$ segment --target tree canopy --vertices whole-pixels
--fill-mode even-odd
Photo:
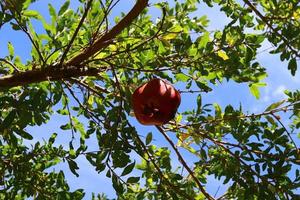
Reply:
[[[299,139],[295,137],[300,127],[300,90],[285,91],[286,98],[272,104],[258,113],[250,113],[244,109],[243,102],[237,108],[231,105],[222,107],[213,101],[203,105],[202,98],[220,84],[230,81],[248,84],[251,93],[258,99],[260,94],[258,89],[265,86],[264,80],[268,74],[265,67],[258,62],[257,53],[265,41],[273,46],[267,53],[280,55],[283,67],[287,67],[292,77],[296,75],[300,56],[300,0],[185,0],[157,1],[135,0],[131,9],[112,20],[111,16],[117,6],[128,3],[124,0],[78,0],[78,7],[72,8],[69,0],[64,1],[58,9],[48,3],[49,21],[42,12],[30,8],[38,0],[5,0],[0,2],[0,32],[6,29],[22,33],[31,44],[30,54],[26,60],[17,55],[14,44],[7,42],[8,54],[0,58],[0,199],[84,199],[85,193],[80,184],[76,190],[71,190],[64,170],[53,170],[61,163],[67,164],[74,176],[78,176],[78,158],[84,158],[90,163],[91,169],[110,179],[119,199],[298,199],[300,182],[300,158]],[[180,85],[180,92],[191,96],[196,106],[178,111],[174,119],[148,133],[137,131],[132,114],[131,96],[136,88],[154,77],[164,79],[175,85]],[[58,122],[60,129],[70,133],[68,145],[57,144],[58,129],[46,134],[51,136],[43,141],[35,140],[30,130],[47,123],[57,115],[64,116],[69,122]],[[197,14],[202,5],[219,8],[231,21],[219,30],[209,30],[209,21],[206,16]],[[227,192],[217,198],[205,190],[209,174],[229,185]],[[153,142],[159,133],[164,138],[168,146],[157,146]],[[90,150],[88,140],[95,140],[98,148]],[[92,199],[106,199],[105,195],[95,194]],[[160,12],[159,16],[154,18],[151,14],[152,9]],[[193,162],[187,162],[186,151],[193,157]],[[27,140],[34,141],[34,145],[28,145]]]

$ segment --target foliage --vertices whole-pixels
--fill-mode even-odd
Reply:
[[[37,199],[82,199],[86,193],[81,189],[71,191],[64,171],[53,170],[58,164],[67,163],[74,176],[79,176],[78,158],[86,158],[94,170],[110,178],[118,199],[214,199],[213,195],[206,192],[207,175],[212,175],[230,185],[227,192],[218,199],[297,199],[295,191],[300,185],[300,150],[291,135],[300,131],[300,91],[286,91],[287,99],[275,102],[259,114],[250,114],[241,107],[235,108],[229,105],[223,108],[215,103],[202,105],[202,96],[212,91],[213,85],[231,80],[237,83],[247,83],[253,96],[259,98],[259,87],[265,86],[266,69],[258,63],[256,56],[263,42],[267,41],[274,46],[269,54],[280,54],[280,59],[286,62],[291,75],[295,76],[300,55],[300,4],[298,0],[282,1],[276,0],[268,1],[202,0],[171,1],[154,3],[143,0],[137,0],[132,10],[112,21],[110,15],[122,1],[110,0],[79,0],[77,9],[70,8],[70,0],[65,1],[58,10],[48,3],[50,20],[46,20],[44,14],[30,8],[35,0],[8,0],[0,2],[0,31],[5,27],[25,34],[33,47],[26,63],[16,53],[13,43],[7,43],[8,54],[0,60],[0,147],[1,199],[24,199],[30,197]],[[155,134],[138,133],[131,120],[131,95],[136,87],[153,77],[165,78],[172,83],[184,84],[186,94],[198,92],[197,107],[178,113],[175,120],[156,129],[169,143],[168,148],[154,145]],[[69,119],[67,124],[60,122],[60,129],[71,132],[72,136],[68,146],[57,145],[57,133],[53,133],[47,140],[35,142],[33,146],[26,145],[26,141],[35,139],[27,129],[49,123],[56,113]],[[219,6],[221,11],[231,20],[222,30],[208,31],[209,22],[206,16],[198,16],[196,11],[205,4],[211,7]],[[182,147],[197,159],[194,163],[188,163],[181,153]],[[97,151],[91,151],[86,143],[93,138],[97,139]],[[152,19],[148,7],[161,11],[161,17]],[[93,199],[108,199],[105,195],[93,195]],[[173,155],[178,158],[180,165],[175,169]],[[177,136],[177,146],[174,138],[168,135]]]

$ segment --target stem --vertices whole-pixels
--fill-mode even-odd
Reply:
[[[296,149],[298,149],[297,145],[291,136],[291,134],[287,129],[285,126],[277,116],[273,113],[270,114],[279,122],[279,123],[284,129],[288,136],[292,142]]]
[[[0,58],[0,62],[3,62],[11,66],[16,72],[20,72],[20,71],[14,64],[7,60],[2,58]]]
[[[169,181],[167,177],[165,177],[159,166],[156,163],[149,151],[148,151],[146,146],[140,138],[138,134],[136,132],[132,132],[134,133],[134,137],[141,146],[143,150],[147,155],[150,160],[150,161],[153,165],[157,171],[162,181],[163,180],[165,182],[168,187],[178,194],[186,199],[191,200],[195,199],[193,198],[187,194],[175,185],[174,185]],[[131,127],[134,127],[129,123],[128,121],[128,125]],[[144,158],[143,155],[139,155],[143,158]],[[147,160],[149,159],[144,159]]]
[[[258,9],[248,0],[243,0],[245,4],[247,4],[255,14],[257,14],[258,17],[273,31],[286,45],[293,53],[294,54],[298,57],[300,57],[300,55],[299,51],[295,50],[290,44],[288,41],[288,39],[286,38],[280,33],[272,26],[264,15],[258,11]]]
[[[135,19],[136,19],[148,4],[148,0],[138,0],[135,5],[129,13],[115,26],[106,34],[97,40],[94,43],[81,53],[76,56],[67,62],[67,65],[79,66],[82,62],[86,60],[90,57],[92,56],[100,50],[106,47],[110,44],[111,44],[114,38],[127,27]]]
[[[207,199],[211,200],[215,199],[209,195],[204,188],[198,179],[194,174],[192,170],[190,169],[182,156],[177,148],[173,142],[160,126],[156,126],[157,129],[162,133],[166,140],[167,140],[174,150],[179,160],[187,171],[188,171],[191,176],[199,188],[200,190],[204,195]]]
[[[66,56],[70,49],[75,39],[76,38],[79,31],[82,26],[83,22],[84,22],[90,8],[93,0],[89,0],[85,9],[84,13],[81,18],[81,19],[73,35],[67,47],[62,56],[60,63],[60,65],[62,65]]]

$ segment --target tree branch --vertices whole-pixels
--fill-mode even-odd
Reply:
[[[89,0],[87,3],[85,10],[78,25],[77,26],[77,27],[67,47],[62,56],[60,61],[60,65],[62,65],[64,61],[65,57],[66,59],[67,54],[69,51],[81,27],[84,22],[90,8],[92,4],[92,1],[94,0]]]
[[[162,11],[163,13],[161,23],[158,29],[153,36],[150,37],[144,40],[140,43],[135,46],[131,47],[133,48],[122,50],[123,51],[118,51],[115,53],[111,54],[108,56],[104,58],[100,59],[95,59],[84,62],[87,63],[94,61],[101,60],[106,60],[110,58],[115,57],[117,55],[124,53],[128,53],[134,51],[143,46],[150,41],[153,40],[159,36],[159,33],[162,29],[165,21],[166,11],[166,10],[163,6]],[[134,70],[136,70],[135,68]]]
[[[177,156],[179,161],[181,162],[184,167],[189,173],[197,185],[200,190],[203,194],[208,200],[214,200],[214,198],[208,194],[198,179],[193,172],[189,167],[182,156],[173,142],[160,126],[156,126],[157,129],[162,133],[165,138],[169,143],[174,150]]]
[[[193,200],[193,197],[190,197],[186,192],[182,190],[177,186],[171,183],[161,170],[159,166],[156,163],[153,157],[149,151],[148,150],[146,146],[140,138],[138,134],[136,132],[132,132],[134,133],[133,135],[134,137],[141,146],[141,147],[146,155],[147,154],[148,157],[150,161],[151,162],[158,173],[162,181],[164,181],[169,189],[171,189],[175,192],[179,194],[181,196],[188,200]],[[143,159],[148,160],[147,158],[144,158],[144,156],[139,154],[138,152],[137,152]],[[130,127],[134,127],[128,122],[127,122]]]
[[[59,68],[52,66],[44,69],[40,69],[23,72],[20,72],[16,74],[0,77],[0,88],[9,87],[22,86],[27,84],[40,82],[50,80],[54,81],[57,80],[67,79],[76,77],[85,76],[95,76],[100,72],[104,71],[106,69],[101,68],[97,68],[81,69],[74,67],[63,68]]]
[[[106,34],[97,40],[92,44],[94,45],[90,46],[82,52],[67,62],[67,65],[76,66],[80,65],[83,61],[87,60],[88,58],[92,56],[100,50],[108,46],[116,36],[128,26],[134,19],[138,17],[138,16],[144,9],[148,4],[148,0],[138,0],[135,5],[129,13],[116,25]]]
[[[273,31],[286,45],[293,53],[295,55],[300,58],[300,53],[292,47],[287,38],[285,37],[269,23],[268,19],[248,0],[243,0],[245,4],[247,4],[255,14],[257,14],[258,17]]]
[[[148,4],[148,0],[138,0],[137,2],[130,12],[116,25],[106,34],[102,37],[95,41],[92,46],[90,46],[82,52],[67,62],[68,63],[60,66],[50,66],[43,69],[32,70],[11,75],[0,77],[0,88],[9,87],[21,86],[27,84],[40,82],[48,80],[58,80],[74,78],[82,76],[96,76],[99,72],[103,71],[103,68],[95,69],[97,68],[83,69],[74,66],[77,66],[103,48],[107,47],[115,37],[131,23],[143,10]],[[73,43],[71,40],[68,47]],[[83,22],[84,16],[81,21]],[[43,60],[42,56],[40,60]]]
[[[293,144],[297,151],[298,148],[297,145],[291,135],[291,134],[286,127],[278,117],[273,113],[270,114],[275,118],[275,121],[276,119],[283,128],[287,134],[289,138]]]
[[[14,64],[7,60],[2,58],[0,58],[0,62],[3,62],[11,66],[16,72],[20,72],[20,71]]]

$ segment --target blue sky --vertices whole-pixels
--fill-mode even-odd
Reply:
[[[202,94],[203,104],[208,103],[217,103],[224,107],[229,104],[238,107],[241,103],[246,111],[258,113],[262,111],[270,104],[284,98],[284,89],[294,90],[300,88],[300,73],[298,72],[294,78],[287,69],[287,64],[280,61],[279,56],[275,55],[270,56],[265,50],[272,46],[269,43],[265,42],[257,58],[261,65],[266,67],[269,75],[266,79],[267,86],[261,89],[261,97],[258,101],[251,95],[247,84],[237,84],[233,82],[225,82],[215,86],[213,92]],[[63,170],[72,189],[80,188],[84,188],[87,194],[85,199],[90,199],[91,192],[97,193],[102,192],[108,194],[110,198],[114,196],[114,191],[112,187],[111,180],[106,178],[104,174],[97,174],[83,156],[78,159],[80,177],[76,177],[70,172],[66,163],[62,163],[54,168]],[[58,132],[58,137],[57,142],[68,147],[68,142],[71,138],[71,133],[67,131],[62,131],[58,128],[63,122],[67,123],[69,118],[55,114],[48,124],[28,129],[34,137],[34,141],[26,141],[28,144],[36,142],[38,140],[47,139],[52,132]],[[16,54],[20,56],[23,62],[29,59],[30,51],[30,44],[22,32],[10,31],[8,26],[4,26],[0,31],[0,57],[4,57],[7,53],[7,42],[10,41],[14,44]],[[199,4],[199,10],[194,14],[198,16],[207,15],[210,20],[209,30],[214,30],[222,27],[229,21],[226,16],[219,12],[219,7],[209,8],[203,4]],[[132,122],[136,127],[140,134],[145,135],[152,130],[154,137],[154,144],[161,146],[169,146],[155,128],[150,127],[146,127],[140,124],[133,118]],[[44,16],[48,16],[48,5],[49,1],[58,11],[60,5],[65,1],[61,0],[50,1],[51,0],[42,0],[31,5],[30,9],[39,10]],[[196,105],[196,95],[186,94],[182,94],[182,103],[178,111],[183,111],[191,107]],[[135,1],[121,0],[121,2],[114,11],[113,16],[118,15],[121,11],[125,12],[129,10]],[[214,194],[222,183],[209,176],[207,189],[210,194]],[[95,137],[91,137],[88,141],[89,147],[92,150],[97,148]],[[182,152],[189,164],[195,159],[184,150]],[[159,16],[160,12],[157,8],[151,8],[150,10],[153,16]],[[218,192],[217,196],[221,195],[225,190],[227,186],[222,186]],[[76,0],[71,1],[71,7],[75,8],[78,4]],[[173,154],[174,160],[174,166],[180,164]],[[296,140],[299,145],[299,139],[296,139]],[[296,138],[296,134],[292,136]]]

